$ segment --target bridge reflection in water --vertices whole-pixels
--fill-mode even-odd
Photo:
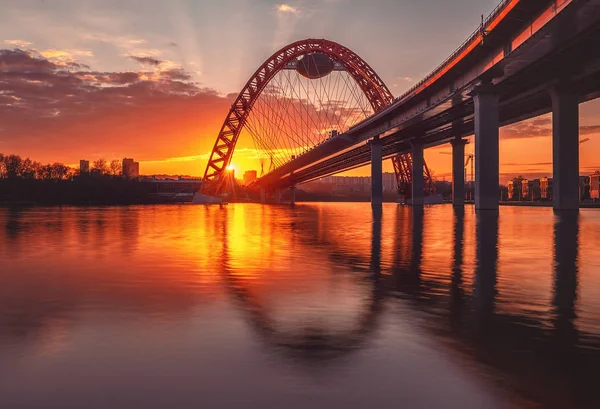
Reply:
[[[554,270],[546,273],[553,275],[551,305],[543,312],[531,313],[527,299],[519,299],[520,293],[505,298],[498,290],[498,280],[514,280],[513,285],[518,287],[520,278],[544,259],[544,255],[521,267],[522,271],[509,271],[511,277],[498,277],[500,230],[500,216],[496,211],[475,213],[458,208],[444,210],[446,214],[452,214],[452,238],[451,277],[440,279],[444,272],[422,271],[423,258],[435,259],[437,254],[424,254],[425,226],[438,224],[433,210],[398,206],[386,211],[386,222],[394,225],[393,246],[383,243],[383,210],[371,209],[371,238],[368,252],[339,237],[334,215],[338,211],[325,206],[302,206],[295,216],[307,224],[297,233],[301,242],[329,250],[336,262],[357,272],[356,278],[370,284],[370,302],[364,305],[353,330],[341,335],[329,334],[330,326],[316,327],[278,328],[267,316],[268,306],[252,298],[243,282],[227,275],[229,288],[249,315],[249,321],[264,340],[309,361],[318,358],[333,358],[366,346],[371,335],[376,337],[377,322],[385,304],[384,297],[399,298],[407,301],[424,314],[419,316],[419,324],[446,338],[444,344],[460,352],[461,356],[501,371],[516,392],[549,407],[571,407],[580,403],[584,407],[593,407],[599,400],[595,386],[595,372],[600,366],[600,334],[597,327],[600,311],[594,311],[591,321],[577,325],[579,214],[568,213],[554,216],[553,235]],[[472,230],[465,219],[475,223],[475,257],[472,278],[465,280],[465,225]],[[523,240],[524,252],[536,246],[536,241]],[[446,271],[443,255],[436,265]],[[382,253],[390,249],[393,255],[391,260]],[[578,342],[585,337],[586,343]]]
[[[442,336],[443,345],[478,365],[500,371],[493,375],[527,399],[549,407],[594,407],[600,400],[594,387],[596,370],[600,367],[600,310],[593,311],[588,321],[577,324],[577,309],[579,246],[579,213],[570,213],[544,216],[553,218],[553,271],[546,272],[553,277],[551,303],[543,310],[531,311],[530,300],[520,298],[521,294],[504,295],[498,291],[498,280],[512,281],[511,285],[518,288],[520,278],[539,267],[550,254],[540,255],[515,271],[506,270],[508,277],[499,277],[500,216],[496,211],[474,213],[468,209],[447,207],[441,213],[452,216],[452,236],[440,245],[451,244],[451,261],[447,264],[443,253],[437,256],[431,245],[425,245],[426,227],[434,228],[443,223],[435,217],[438,210],[395,206],[384,211],[380,208],[365,210],[359,223],[371,224],[370,250],[355,246],[354,237],[347,241],[337,225],[335,214],[340,210],[328,205],[314,206],[307,205],[297,208],[292,218],[302,224],[301,229],[293,229],[299,241],[306,245],[318,247],[330,253],[333,262],[355,271],[356,279],[369,286],[368,301],[361,307],[352,330],[335,334],[335,325],[319,319],[281,328],[269,317],[270,306],[252,295],[251,285],[226,272],[227,286],[249,318],[248,322],[269,345],[280,347],[280,351],[300,362],[327,361],[368,346],[370,337],[377,338],[378,322],[386,304],[395,299],[405,300],[419,313],[416,325],[425,328],[437,337]],[[475,242],[473,272],[465,277],[465,230],[472,231],[474,226]],[[383,220],[394,228],[393,239],[384,238]],[[521,244],[524,252],[535,248],[537,241],[524,239]],[[423,271],[423,263],[431,262],[442,271]],[[336,300],[330,299],[327,308],[336,310]],[[450,277],[443,277],[449,265]],[[391,250],[391,257],[384,253]]]
[[[597,371],[600,366],[600,248],[600,215],[592,211],[554,215],[551,209],[502,208],[499,213],[440,206],[418,209],[390,204],[374,210],[367,204],[303,204],[293,207],[234,204],[223,208],[196,206],[108,208],[0,209],[0,264],[12,266],[0,275],[0,370],[13,375],[0,382],[0,397],[12,407],[32,407],[41,402],[60,402],[62,407],[107,407],[106,396],[118,396],[123,387],[146,391],[127,400],[140,407],[156,407],[165,396],[177,406],[200,403],[211,407],[238,402],[263,402],[262,407],[315,407],[353,400],[349,407],[364,407],[368,401],[389,408],[400,396],[412,407],[499,407],[598,408]],[[84,395],[69,392],[73,390],[88,390]],[[34,397],[27,388],[40,391]]]

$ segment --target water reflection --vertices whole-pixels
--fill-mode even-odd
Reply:
[[[454,214],[453,225],[453,242],[452,265],[451,290],[451,309],[453,317],[458,316],[464,304],[464,300],[465,294],[463,286],[463,268],[464,246],[464,234],[465,212],[464,207],[455,207],[453,210]]]
[[[498,221],[499,215],[497,211],[481,211],[477,213],[476,230],[476,264],[474,292],[475,298],[475,310],[482,323],[488,323],[493,314],[496,296],[497,273],[498,251],[498,232],[499,226]]]
[[[396,290],[402,293],[418,299],[421,295],[421,263],[423,248],[424,210],[420,208],[413,209],[408,207],[398,207],[396,214],[397,215],[395,236],[396,242],[394,252],[395,257],[393,270],[393,274],[396,278]]]
[[[575,323],[578,280],[578,268],[577,264],[579,241],[579,214],[569,212],[556,215],[554,227],[554,263],[555,267],[554,276],[553,301],[554,327],[557,338],[561,339],[568,345],[575,345],[577,337]]]
[[[190,379],[213,379],[215,384],[200,386],[179,379],[177,386],[161,375],[146,399],[132,400],[132,405],[155,407],[154,390],[166,393],[176,387],[191,402],[198,403],[197,388],[203,388],[203,404],[218,408],[227,395],[216,391],[234,387],[245,400],[269,398],[287,407],[334,406],[352,396],[356,407],[366,407],[376,395],[381,408],[395,406],[401,394],[410,407],[598,407],[594,376],[600,365],[600,306],[579,295],[600,275],[593,262],[600,257],[600,249],[580,250],[586,236],[600,228],[600,217],[594,213],[553,215],[548,209],[503,209],[498,213],[442,206],[416,210],[396,205],[371,210],[368,205],[323,204],[289,207],[237,205],[216,208],[196,206],[36,209],[0,209],[0,264],[5,267],[0,274],[0,369],[19,374],[0,390],[12,407],[34,407],[23,386],[32,384],[48,401],[66,403],[55,407],[82,407],[76,396],[61,393],[60,380],[81,390],[96,390],[87,368],[98,368],[110,392],[126,384],[135,388],[142,373],[188,373]],[[543,304],[522,295],[546,291]],[[47,370],[28,371],[24,356]],[[327,369],[330,375],[311,385],[308,380]],[[524,235],[540,226],[554,234]],[[513,263],[522,250],[528,255],[527,263]],[[553,282],[548,291],[536,281],[545,277]],[[360,388],[368,384],[370,393],[360,395]],[[41,364],[41,357],[58,357]]]
[[[370,268],[375,278],[378,278],[381,272],[381,255],[382,233],[382,222],[383,212],[381,207],[376,206],[372,208],[373,217],[372,224],[371,253],[370,251],[371,257]]]
[[[341,267],[356,270],[360,288],[353,295],[358,297],[359,305],[340,315],[338,311],[345,300],[334,293],[329,292],[324,304],[309,302],[310,307],[307,311],[297,304],[291,310],[278,310],[278,302],[270,303],[268,297],[263,297],[253,282],[246,280],[244,276],[236,273],[230,266],[231,255],[229,249],[228,224],[231,220],[226,217],[223,224],[223,247],[221,268],[226,288],[247,319],[249,326],[272,351],[280,352],[297,363],[308,364],[322,363],[337,359],[364,347],[370,336],[377,328],[378,317],[382,311],[383,295],[376,281],[380,271],[382,209],[373,209],[371,248],[368,257],[370,261],[367,269],[357,269],[355,264],[356,254],[347,256],[339,255],[334,259]],[[292,240],[297,235],[301,235],[302,242],[322,246],[331,254],[339,250],[317,228],[298,231],[298,222],[291,221]],[[299,274],[310,276],[310,272],[301,268],[296,270]],[[294,291],[294,288],[280,288],[282,292]],[[331,280],[335,283],[337,278],[332,275]],[[317,309],[317,315],[309,309]],[[333,317],[326,316],[333,312]]]

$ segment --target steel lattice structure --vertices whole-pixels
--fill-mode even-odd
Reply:
[[[234,101],[215,142],[204,176],[204,192],[218,194],[227,178],[226,173],[240,135],[244,129],[252,136],[256,149],[270,159],[270,167],[279,165],[302,154],[330,137],[342,132],[369,116],[383,109],[393,101],[393,96],[382,80],[366,62],[351,50],[337,43],[322,39],[309,39],[290,44],[273,54],[257,69]],[[400,190],[405,190],[412,180],[411,168],[412,160],[410,154],[403,154],[393,158],[395,172]],[[319,72],[328,62],[320,64],[318,57],[323,55],[332,62],[327,71]],[[432,186],[430,174],[425,165],[424,172],[427,186]],[[312,70],[312,75],[306,73]]]

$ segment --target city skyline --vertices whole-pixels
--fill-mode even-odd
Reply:
[[[289,42],[307,37],[330,38],[353,49],[377,71],[395,96],[402,94],[447,57],[476,27],[481,14],[487,15],[497,4],[497,0],[465,0],[435,6],[443,17],[429,16],[432,0],[419,5],[380,0],[376,7],[364,7],[357,1],[331,1],[261,2],[252,7],[232,0],[217,8],[207,2],[196,3],[181,1],[168,8],[159,2],[148,2],[141,8],[132,3],[116,7],[116,3],[94,1],[73,7],[67,2],[55,2],[51,5],[29,1],[10,3],[0,20],[0,72],[6,84],[0,96],[0,152],[17,154],[74,165],[82,158],[119,157],[133,156],[139,159],[144,174],[175,174],[202,176],[212,146],[233,99],[251,74],[272,52]],[[518,174],[527,177],[552,176],[551,117],[547,115],[501,129],[500,158],[502,184]],[[581,136],[591,139],[581,152],[581,173],[591,173],[600,168],[595,153],[600,147],[600,103],[593,101],[580,106]],[[250,136],[243,133],[231,163],[239,176],[246,170],[259,170],[260,166]],[[439,179],[451,179],[450,157],[438,154],[449,151],[448,146],[426,150],[426,160]],[[241,23],[221,36],[207,36],[226,15]],[[332,22],[335,15],[354,21],[360,16],[360,22],[339,31]],[[367,175],[369,170],[361,167],[346,174]],[[419,22],[426,18],[433,23],[425,32]],[[366,30],[368,24],[380,23],[381,30]],[[383,169],[391,172],[391,164],[387,160]],[[392,15],[398,24],[388,24]]]

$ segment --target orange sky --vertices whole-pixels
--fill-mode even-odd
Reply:
[[[0,97],[3,108],[0,112],[0,152],[21,154],[43,162],[61,161],[68,164],[77,164],[80,159],[135,157],[140,163],[141,174],[177,174],[202,176],[212,146],[235,95],[223,95],[194,83],[186,71],[163,66],[161,61],[141,61],[139,71],[99,73],[78,65],[76,61],[65,62],[55,58],[47,58],[33,51],[3,50],[0,54],[0,65],[5,67],[4,78],[9,78]],[[547,115],[503,128],[501,132],[501,165],[502,183],[519,174],[529,178],[551,175],[551,116]],[[590,138],[581,148],[581,172],[590,172],[600,169],[597,153],[600,149],[599,101],[581,104],[581,138]],[[261,168],[250,135],[243,132],[232,161],[238,178],[247,170]],[[437,178],[450,180],[451,157],[440,152],[450,152],[450,147],[446,145],[426,150],[426,159]],[[361,168],[346,173],[356,175],[369,175],[369,168]],[[386,163],[383,169],[392,172],[391,163]],[[467,146],[467,152],[473,152],[473,144]],[[16,74],[7,75],[8,70]]]
[[[202,176],[213,144],[228,110],[236,95],[253,71],[275,50],[299,38],[330,38],[350,47],[374,67],[396,96],[408,89],[455,49],[478,23],[480,16],[495,7],[497,0],[457,0],[456,4],[434,2],[442,17],[431,16],[432,0],[417,3],[386,2],[375,8],[365,8],[362,2],[350,0],[351,7],[332,2],[296,2],[285,5],[259,1],[251,7],[235,1],[221,5],[187,2],[169,8],[164,2],[149,0],[144,10],[126,3],[117,6],[94,0],[85,5],[65,5],[24,1],[5,6],[0,20],[0,152],[18,154],[43,162],[59,161],[75,165],[81,159],[134,157],[139,162],[142,174],[174,174]],[[547,116],[501,129],[501,182],[519,174],[528,177],[551,175],[551,127]],[[592,101],[581,106],[581,138],[590,138],[581,148],[581,172],[586,173],[600,169],[596,152],[600,151],[600,102]],[[250,136],[242,134],[233,158],[237,176],[250,169],[261,170]],[[451,156],[439,153],[450,150],[449,145],[426,150],[425,157],[437,178],[450,180]],[[331,24],[332,17],[342,15],[356,23],[340,30]],[[222,32],[220,23],[225,15],[237,22],[230,32]],[[422,23],[426,17],[434,22],[424,32]],[[368,167],[347,173],[368,175]],[[379,23],[379,30],[365,30],[375,22]],[[391,163],[385,163],[384,170],[392,172]],[[473,24],[456,24],[473,20]]]

